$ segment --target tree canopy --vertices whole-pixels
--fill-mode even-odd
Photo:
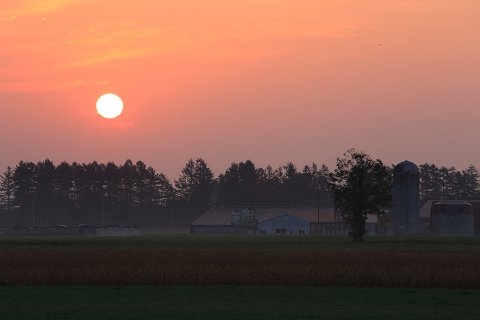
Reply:
[[[342,158],[337,158],[336,168],[330,176],[330,186],[333,192],[336,207],[340,212],[345,221],[350,223],[352,229],[351,234],[353,237],[354,241],[361,241],[365,232],[366,219],[369,214],[378,214],[382,213],[389,208],[391,201],[391,176],[387,167],[378,159],[374,160],[366,153],[350,149],[344,154]]]

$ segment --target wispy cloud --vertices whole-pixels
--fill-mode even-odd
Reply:
[[[87,2],[92,0],[13,0],[0,0],[0,16],[5,16],[14,15],[18,16],[23,15],[30,15],[41,14],[51,12],[70,5],[82,2]]]
[[[60,79],[51,79],[47,80],[39,78],[35,79],[26,79],[16,80],[0,81],[0,92],[42,92],[55,91],[70,88],[90,86],[100,86],[107,85],[111,82],[106,80],[101,81],[81,80],[77,80],[67,81]]]
[[[104,76],[98,69],[124,68],[126,60],[155,60],[157,69],[164,61],[175,60],[175,65],[205,63],[224,64],[268,59],[273,56],[286,55],[295,50],[295,41],[315,41],[319,38],[352,37],[362,24],[362,19],[340,16],[336,13],[324,13],[316,1],[306,1],[296,5],[293,11],[286,3],[268,0],[260,6],[239,2],[228,4],[218,0],[218,5],[205,5],[194,0],[164,3],[156,0],[139,0],[138,6],[131,6],[130,1],[110,0],[0,0],[0,22],[4,22],[0,31],[0,42],[4,44],[1,55],[8,64],[0,62],[0,90],[48,90],[73,86],[90,85],[70,79],[102,77],[92,82],[101,82]],[[191,13],[203,11],[199,16]],[[147,62],[140,65],[150,68]],[[185,5],[190,8],[187,13]]]
[[[16,20],[17,17],[15,16],[6,16],[4,17],[0,17],[0,23],[7,22],[11,22],[15,20]]]

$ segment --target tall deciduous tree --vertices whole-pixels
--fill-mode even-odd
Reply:
[[[365,230],[367,215],[381,213],[388,208],[391,202],[391,177],[387,168],[380,159],[374,160],[367,154],[363,152],[359,152],[354,149],[350,149],[344,154],[342,158],[337,158],[336,168],[330,176],[330,187],[333,193],[336,206],[346,221],[350,223],[352,229],[351,232],[354,241],[362,241]]]

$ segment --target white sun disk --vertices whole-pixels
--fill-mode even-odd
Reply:
[[[103,95],[97,100],[96,107],[98,113],[103,117],[108,119],[112,119],[118,117],[122,113],[123,109],[123,103],[120,97],[112,93],[108,93]]]

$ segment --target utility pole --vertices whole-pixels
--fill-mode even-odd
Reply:
[[[32,223],[35,228],[35,197],[33,197],[32,213]]]
[[[107,186],[105,183],[102,187],[104,193],[102,199],[102,228],[105,228],[105,200],[108,196],[107,190]]]
[[[105,225],[105,195],[102,199],[102,226],[104,229]]]
[[[320,206],[318,202],[317,204],[317,223],[321,222],[320,221]]]

